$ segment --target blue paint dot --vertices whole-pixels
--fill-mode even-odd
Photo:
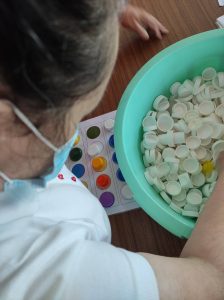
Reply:
[[[118,169],[116,173],[117,177],[120,181],[125,182],[125,180],[122,173],[120,169]]]
[[[80,178],[84,175],[85,171],[85,167],[81,164],[78,164],[74,165],[72,169],[72,173],[78,178]]]
[[[112,135],[109,139],[109,144],[113,149],[114,147],[114,135]]]
[[[118,164],[116,153],[113,153],[112,157],[112,161],[116,164]]]

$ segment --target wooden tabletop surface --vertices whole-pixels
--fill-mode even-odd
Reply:
[[[123,29],[121,30],[120,49],[116,66],[111,80],[103,100],[97,108],[88,118],[97,116],[117,109],[120,100],[123,93],[129,82],[140,68],[150,59],[160,51],[170,45],[182,39],[198,33],[210,30],[216,28],[215,21],[219,16],[224,15],[224,8],[220,8],[218,4],[218,0],[136,0],[130,2],[146,9],[160,20],[169,30],[169,34],[161,41],[154,39],[147,42],[142,41],[134,34]],[[129,212],[111,216],[110,218],[112,229],[112,243],[117,246],[136,252],[148,252],[161,255],[170,256],[178,256],[180,253],[186,241],[178,238],[168,232],[154,221],[141,209],[137,209]]]

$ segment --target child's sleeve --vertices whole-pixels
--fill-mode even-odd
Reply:
[[[79,246],[79,252],[80,254],[78,262],[76,256],[75,269],[79,269],[78,275],[73,280],[72,271],[71,270],[69,295],[63,299],[96,300],[158,300],[159,298],[157,283],[153,269],[145,259],[141,255],[124,250],[102,242],[83,241]]]

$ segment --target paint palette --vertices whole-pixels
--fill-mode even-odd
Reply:
[[[86,121],[81,122],[79,126],[79,136],[73,148],[70,153],[69,158],[66,164],[73,174],[82,181],[82,182],[99,200],[106,211],[108,215],[127,211],[139,207],[133,198],[131,191],[127,185],[119,167],[117,161],[114,143],[114,135],[113,130],[116,111],[114,111]]]

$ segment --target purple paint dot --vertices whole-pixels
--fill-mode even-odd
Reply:
[[[114,203],[115,199],[114,195],[110,192],[106,192],[102,193],[99,199],[103,207],[107,208],[112,206]]]

